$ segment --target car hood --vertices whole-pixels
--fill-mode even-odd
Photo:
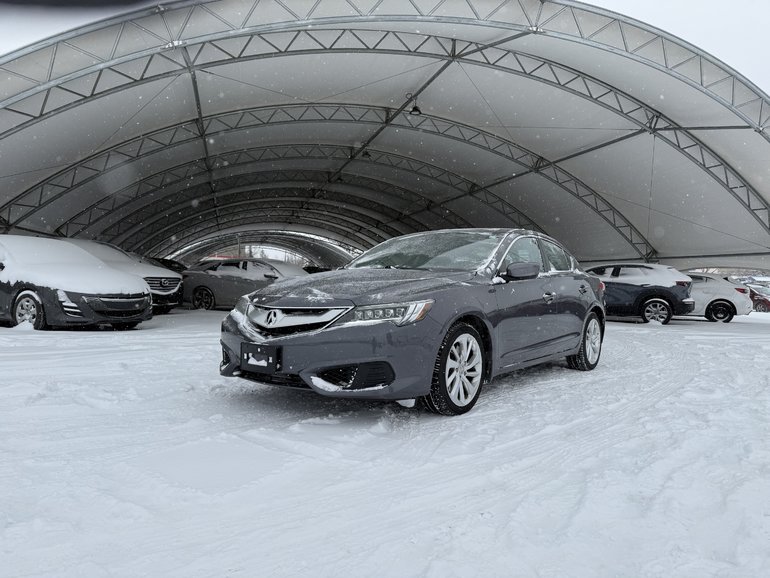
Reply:
[[[8,267],[0,273],[0,282],[4,281],[12,283],[21,282],[49,288],[88,294],[127,294],[148,293],[149,289],[146,283],[141,277],[123,272],[105,265],[79,264],[68,263],[66,264],[48,264],[44,267],[34,266],[20,266]]]
[[[468,272],[440,272],[417,270],[380,269],[358,268],[354,269],[343,269],[280,281],[251,294],[254,303],[284,307],[298,307],[319,306],[323,307],[380,304],[422,299],[431,297],[433,292],[457,284],[471,282],[480,277]]]

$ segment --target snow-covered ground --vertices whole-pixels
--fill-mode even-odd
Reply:
[[[134,331],[46,331],[0,328],[0,576],[72,577],[341,577],[761,577],[770,573],[770,314],[752,314],[722,325],[691,319],[673,321],[669,326],[609,323],[600,367],[586,374],[552,364],[493,381],[469,415],[451,418],[422,414],[393,403],[355,403],[219,377],[218,325],[224,312],[180,311],[153,319]]]

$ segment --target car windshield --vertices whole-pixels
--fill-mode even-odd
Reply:
[[[437,231],[393,238],[378,245],[363,254],[349,264],[347,268],[390,268],[458,271],[462,270],[473,271],[485,265],[498,247],[505,234],[491,231]]]

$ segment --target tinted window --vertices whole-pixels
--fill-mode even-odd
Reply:
[[[548,241],[542,240],[543,246],[547,263],[551,271],[568,271],[572,269],[572,264],[570,258],[565,251],[558,246]]]

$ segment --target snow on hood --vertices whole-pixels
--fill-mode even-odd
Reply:
[[[157,266],[146,262],[140,261],[116,247],[111,245],[90,240],[80,239],[62,239],[61,241],[71,244],[89,253],[109,266],[124,272],[143,277],[158,277],[177,278],[181,279],[182,275],[166,268]]]
[[[81,293],[122,294],[149,293],[149,289],[146,283],[141,277],[116,270],[79,248],[59,240],[11,235],[0,235],[0,257],[5,267],[0,273],[0,282],[13,284],[20,281],[44,287]]]
[[[450,285],[469,281],[474,278],[474,274],[467,272],[439,272],[414,270],[352,268],[314,274],[307,277],[294,278],[276,282],[252,294],[256,302],[279,304],[283,307],[317,305],[330,306],[356,304],[360,305],[396,302],[407,300],[420,299],[422,295]]]

